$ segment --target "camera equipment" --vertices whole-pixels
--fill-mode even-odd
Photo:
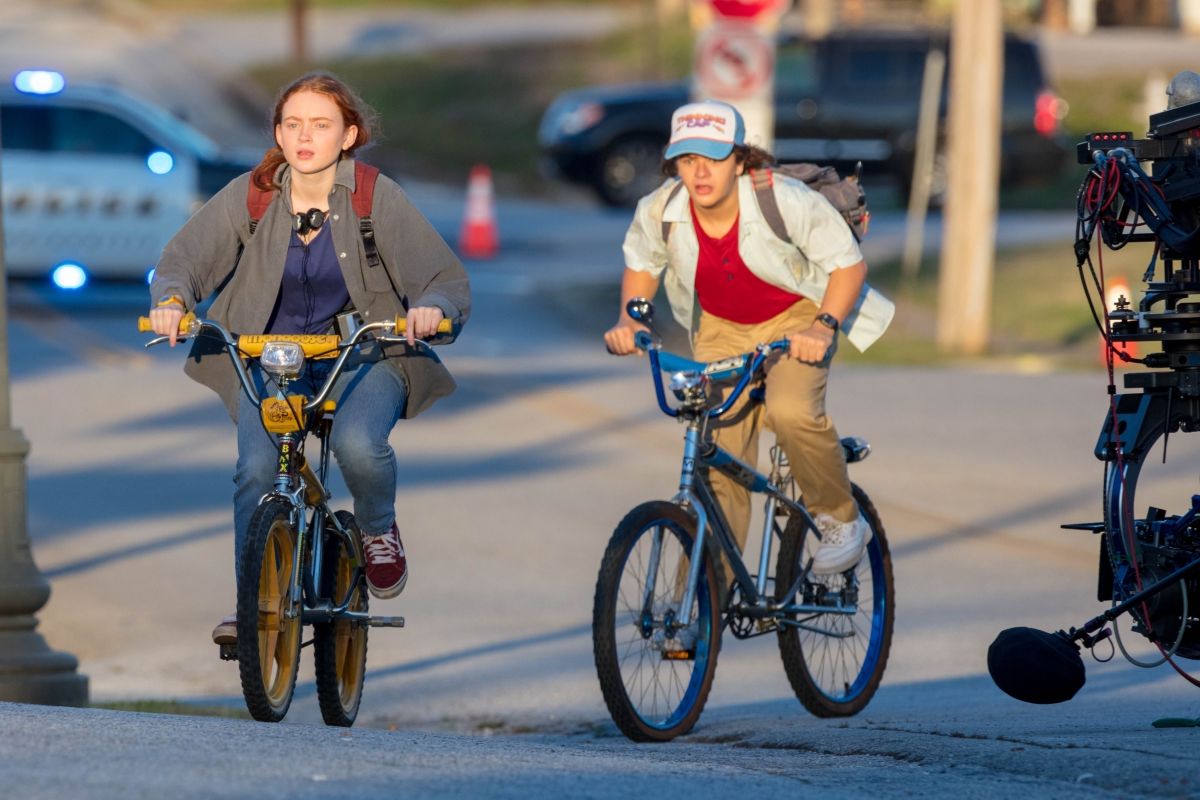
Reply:
[[[1170,433],[1200,431],[1200,100],[1188,89],[1200,76],[1182,72],[1172,83],[1171,103],[1184,103],[1150,116],[1146,139],[1135,139],[1130,131],[1090,133],[1077,147],[1079,163],[1090,166],[1077,196],[1076,268],[1097,325],[1108,344],[1109,404],[1094,453],[1105,464],[1101,521],[1062,525],[1100,536],[1097,599],[1112,605],[1102,614],[1075,628],[1050,634],[1025,628],[1004,630],[989,651],[989,671],[1000,688],[1025,702],[1064,702],[1084,683],[1070,654],[1077,642],[1092,651],[1097,660],[1109,660],[1118,646],[1130,662],[1146,668],[1169,662],[1186,679],[1200,687],[1174,658],[1200,659],[1200,492],[1189,491],[1174,511],[1151,507],[1141,517],[1135,511],[1137,483],[1155,442],[1163,440],[1163,461]],[[1144,278],[1145,287],[1136,303],[1123,296],[1106,309],[1102,248],[1119,249],[1131,243],[1153,244]],[[1161,657],[1149,662],[1132,657],[1115,626],[1105,627],[1122,615],[1129,614],[1132,630],[1154,643]],[[1162,349],[1136,359],[1113,345],[1122,342],[1158,342]],[[1118,393],[1113,378],[1113,357],[1146,366],[1123,376],[1125,392]],[[1108,639],[1111,651],[1102,659],[1094,649]],[[1093,262],[1092,245],[1099,230],[1101,245]],[[1049,685],[1039,675],[1056,675]]]

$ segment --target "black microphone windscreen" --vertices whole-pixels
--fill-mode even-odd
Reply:
[[[1016,699],[1035,704],[1050,704],[1064,702],[1071,699],[1085,683],[1086,678],[1084,665],[1077,646],[1062,632],[1050,633],[1027,627],[1018,627],[1003,630],[989,647],[987,659],[988,671],[998,688]]]

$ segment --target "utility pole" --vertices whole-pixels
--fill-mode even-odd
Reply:
[[[958,0],[952,25],[948,144],[948,182],[943,218],[943,246],[940,263],[937,327],[937,344],[943,352],[969,355],[982,353],[988,345],[991,312],[1000,148],[1000,114],[1003,60],[1003,34],[1000,0]]]
[[[87,677],[76,673],[78,660],[68,653],[51,651],[42,637],[35,630],[37,623],[35,613],[44,606],[50,595],[50,586],[34,563],[27,531],[26,457],[30,446],[20,431],[12,428],[8,352],[7,301],[7,277],[3,248],[3,209],[0,203],[0,700],[52,705],[87,705]]]
[[[292,0],[291,5],[292,50],[294,64],[303,65],[308,62],[307,33],[307,0]]]

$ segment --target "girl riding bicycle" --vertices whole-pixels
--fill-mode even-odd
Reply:
[[[396,459],[387,437],[399,418],[411,418],[454,389],[455,383],[433,352],[416,341],[434,335],[443,318],[452,321],[457,331],[469,315],[470,293],[466,272],[455,255],[394,181],[356,164],[354,157],[372,138],[370,111],[347,85],[329,74],[306,75],[280,91],[272,119],[275,143],[254,171],[236,178],[204,205],[166,245],[150,287],[154,304],[150,316],[154,332],[175,341],[182,315],[216,292],[208,317],[236,333],[332,333],[336,328],[406,315],[407,344],[374,343],[343,372],[331,396],[338,403],[329,443],[351,493],[367,559],[366,580],[371,593],[384,599],[398,595],[407,583],[407,563],[395,515]],[[238,458],[234,478],[235,568],[252,514],[260,498],[272,489],[277,448],[222,350],[196,337],[185,372],[220,395],[237,426]],[[375,182],[369,220],[361,220],[354,210],[366,175]],[[236,618],[227,616],[212,633],[215,643],[228,645],[236,640]],[[300,380],[319,385],[327,373],[328,362],[309,362]],[[261,198],[261,218],[251,217],[254,197]],[[261,393],[268,382],[257,370],[254,376]]]
[[[860,349],[865,349],[885,331],[894,311],[892,304],[865,284],[866,264],[851,229],[823,195],[782,174],[770,175],[773,191],[790,239],[784,242],[769,227],[758,205],[750,171],[768,168],[774,161],[763,149],[747,146],[742,116],[732,105],[711,101],[684,105],[673,113],[671,137],[664,158],[664,173],[674,178],[641,200],[625,239],[621,310],[617,324],[604,334],[609,351],[619,355],[635,353],[634,333],[645,328],[625,314],[626,301],[635,297],[653,297],[665,275],[667,295],[677,321],[691,332],[695,358],[710,362],[752,350],[757,344],[788,338],[791,356],[768,367],[764,404],[747,407],[748,397],[713,425],[714,442],[752,465],[757,462],[759,424],[763,417],[780,442],[823,537],[812,567],[813,574],[833,574],[853,567],[862,556],[870,531],[854,500],[839,437],[824,408],[827,379],[839,329]],[[750,514],[748,492],[724,475],[711,470],[710,483],[740,547],[745,546]]]

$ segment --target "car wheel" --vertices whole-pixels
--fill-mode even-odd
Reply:
[[[662,183],[661,165],[665,142],[661,139],[649,136],[634,136],[616,140],[605,150],[599,162],[595,185],[597,193],[606,204],[619,207],[632,207],[643,196],[657,188]]]

